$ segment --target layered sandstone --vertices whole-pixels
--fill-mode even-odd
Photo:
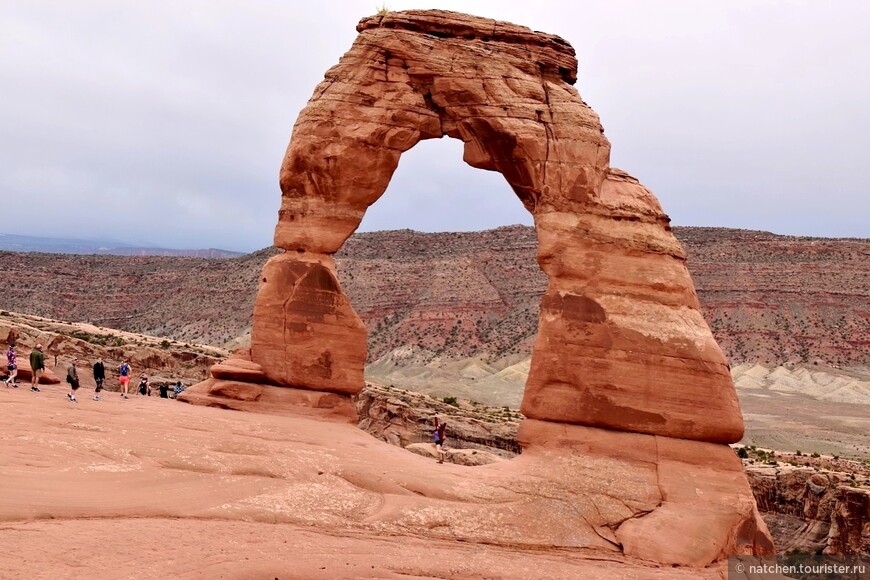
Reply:
[[[81,384],[86,390],[94,387],[91,365],[99,358],[103,359],[106,369],[106,390],[117,389],[118,368],[123,361],[129,362],[135,374],[146,373],[152,384],[182,382],[186,385],[200,381],[209,367],[222,367],[217,362],[228,354],[225,350],[198,345],[181,344],[158,337],[142,335],[98,327],[85,323],[62,322],[34,316],[5,311],[0,316],[0,343],[4,352],[6,344],[15,343],[18,351],[18,382],[22,384],[30,381],[31,371],[28,359],[30,351],[38,344],[42,344],[47,369],[40,377],[40,383],[49,385],[62,383],[60,377],[65,377],[69,365],[76,359]]]
[[[464,160],[474,167],[500,172],[536,221],[539,265],[548,278],[522,410],[526,417],[519,438],[525,452],[512,462],[497,462],[479,484],[440,496],[455,502],[439,510],[410,508],[404,499],[389,501],[363,521],[386,530],[449,527],[453,536],[475,541],[607,550],[643,560],[698,568],[712,565],[733,554],[768,554],[773,548],[738,460],[724,443],[740,440],[743,423],[727,364],[701,314],[682,249],[655,197],[634,178],[609,166],[609,146],[597,117],[575,90],[577,62],[572,47],[562,39],[511,24],[441,11],[408,11],[362,19],[354,46],[326,75],[297,121],[280,173],[282,201],[274,243],[283,251],[266,262],[254,308],[249,361],[230,361],[213,370],[213,378],[191,389],[184,398],[191,402],[292,413],[292,404],[306,404],[298,393],[310,392],[315,404],[362,390],[367,331],[339,283],[333,256],[358,227],[367,208],[384,193],[402,154],[423,139],[450,137],[464,141]],[[343,475],[357,485],[371,474],[359,472]],[[469,492],[487,505],[464,504]],[[507,528],[498,524],[519,517],[523,524]],[[564,512],[566,496],[573,508]]]
[[[401,154],[423,139],[453,137],[465,142],[465,161],[475,167],[501,172],[536,221],[539,264],[550,280],[541,307],[539,331],[523,405],[526,417],[713,442],[737,441],[742,435],[742,420],[726,363],[702,316],[682,252],[654,195],[627,174],[609,167],[609,146],[597,116],[573,89],[577,64],[573,49],[563,39],[506,23],[437,11],[411,11],[364,18],[355,45],[326,76],[299,117],[281,171],[282,204],[274,242],[285,251],[267,264],[255,306],[250,352],[272,384],[354,393],[363,387],[364,329],[339,285],[331,257],[358,226],[366,209],[384,193]]]

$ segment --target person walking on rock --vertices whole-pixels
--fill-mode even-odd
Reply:
[[[45,368],[44,355],[41,344],[37,344],[35,349],[31,352],[29,361],[30,363],[32,373],[31,384],[32,382],[31,391],[35,392],[39,392],[38,384],[40,376],[43,374]]]
[[[79,378],[78,378],[76,366],[77,359],[74,358],[68,368],[66,380],[69,384],[71,389],[67,396],[70,402],[77,403],[76,392],[80,386]]]
[[[14,350],[15,346],[14,344],[10,344],[6,353],[7,361],[7,370],[9,374],[8,378],[4,381],[7,387],[11,386],[17,388],[18,386],[16,382],[17,372],[17,356]]]
[[[121,394],[123,398],[128,399],[128,387],[130,379],[131,371],[130,365],[126,360],[119,366],[119,379],[121,387]]]
[[[433,434],[434,443],[439,456],[438,463],[443,463],[445,458],[445,453],[443,449],[443,445],[445,437],[446,423],[439,424],[438,418],[436,416]]]
[[[105,367],[101,357],[96,362],[93,366],[93,375],[95,382],[95,393],[92,400],[98,401],[102,399],[100,393],[101,392],[105,378]]]

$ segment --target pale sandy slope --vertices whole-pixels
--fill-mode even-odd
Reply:
[[[367,366],[366,377],[375,381],[438,396],[452,395],[476,400],[489,405],[518,407],[522,399],[523,388],[529,372],[530,358],[491,364],[481,356],[457,361],[435,361],[424,366],[414,366],[401,358],[399,350]],[[798,395],[821,401],[840,403],[870,405],[870,369],[861,367],[845,369],[796,365],[768,366],[746,363],[731,368],[737,391],[754,391],[758,394],[775,393]]]
[[[552,458],[531,455],[483,468],[440,464],[376,440],[352,425],[190,406],[170,400],[139,398],[121,400],[113,393],[104,401],[66,402],[61,385],[37,393],[0,387],[0,475],[0,578],[415,578],[678,578],[721,577],[722,570],[660,568],[628,559],[576,520],[563,530],[558,515],[576,507],[577,490],[560,488],[546,466],[561,465]],[[600,481],[602,457],[587,465],[576,455],[558,468],[571,480],[607,486],[597,492],[584,491],[582,497],[599,496],[606,506],[615,484]],[[578,549],[547,549],[568,539],[590,547]]]
[[[794,365],[770,367],[762,365],[745,363],[732,368],[732,374],[736,386],[740,390],[801,395],[821,401],[853,404],[870,405],[870,369],[862,368],[839,369],[831,367],[819,367]]]
[[[796,365],[768,367],[760,365],[742,364],[731,369],[746,424],[746,435],[742,442],[785,451],[816,452],[870,460],[870,368],[840,368]],[[480,357],[442,363],[437,361],[425,366],[408,366],[402,357],[387,356],[366,368],[367,377],[377,382],[441,397],[454,396],[478,401],[488,405],[519,407],[529,369],[529,358],[492,365]]]

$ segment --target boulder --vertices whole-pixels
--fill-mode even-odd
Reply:
[[[17,380],[22,383],[30,383],[32,376],[32,370],[28,360],[19,355],[17,364],[18,368]],[[39,378],[39,384],[57,384],[61,383],[61,379],[59,379],[53,370],[45,369]],[[66,376],[66,372],[64,370],[64,376]]]

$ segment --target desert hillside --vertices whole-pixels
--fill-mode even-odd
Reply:
[[[535,262],[536,240],[532,227],[512,226],[482,232],[426,234],[407,230],[357,234],[349,240],[337,258],[342,283],[370,332],[369,361],[420,367],[473,357],[499,370],[528,358],[537,328],[538,302],[547,281]],[[759,232],[718,228],[675,228],[675,233],[685,246],[702,307],[716,337],[733,364],[746,362],[774,365],[787,362],[866,367],[870,362],[870,240],[791,237]],[[1,308],[64,320],[87,321],[109,327],[222,346],[248,332],[260,269],[275,249],[266,249],[237,259],[213,259],[0,253]]]

